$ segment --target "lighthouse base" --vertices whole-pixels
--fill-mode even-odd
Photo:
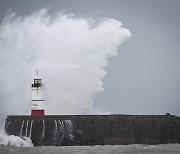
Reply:
[[[31,116],[44,116],[45,115],[44,110],[32,110],[31,112]]]

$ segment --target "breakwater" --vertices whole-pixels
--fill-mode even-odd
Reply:
[[[166,115],[58,115],[36,116],[7,116],[5,124],[5,130],[8,135],[14,135],[22,137],[27,137],[31,138],[34,145],[37,146],[43,146],[80,145],[107,145],[130,144],[155,144],[176,143],[180,143],[180,117],[168,114]]]

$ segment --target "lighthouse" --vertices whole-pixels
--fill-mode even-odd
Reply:
[[[32,103],[31,112],[31,116],[44,116],[45,112],[44,114],[44,100],[45,102],[43,95],[44,90],[44,86],[42,82],[42,80],[38,75],[38,71],[36,71],[36,76],[33,81],[32,86]]]

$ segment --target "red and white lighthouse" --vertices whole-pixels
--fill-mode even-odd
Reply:
[[[43,94],[44,90],[44,86],[42,82],[42,79],[38,77],[38,70],[36,76],[37,77],[33,80],[32,87],[32,100],[31,115],[34,116],[43,116],[45,114],[44,111],[44,100],[45,102]]]

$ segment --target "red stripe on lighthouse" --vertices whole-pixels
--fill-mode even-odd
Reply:
[[[45,114],[44,115],[44,110],[31,110],[31,116],[44,116]]]

